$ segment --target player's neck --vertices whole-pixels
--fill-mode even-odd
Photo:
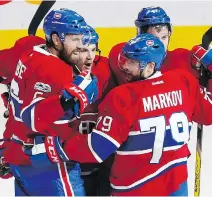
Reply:
[[[45,49],[46,51],[58,57],[59,57],[59,51],[52,47],[47,47],[46,45]]]

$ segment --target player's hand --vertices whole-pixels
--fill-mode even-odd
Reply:
[[[4,157],[0,157],[0,178],[5,179],[7,179],[13,177],[13,175],[11,174],[8,162],[6,161]]]
[[[98,94],[97,79],[96,77],[92,76],[91,76],[90,72],[85,71],[78,75],[77,75],[72,83],[65,86],[63,91],[62,92],[63,97],[65,98],[65,102],[62,102],[63,108],[69,110],[71,106],[74,116],[79,116],[79,114],[83,113],[85,107],[89,104],[93,103],[96,99]],[[75,101],[73,102],[75,103],[71,102],[69,101]],[[70,106],[69,107],[69,102],[70,102]],[[66,103],[67,101],[67,105]]]
[[[31,161],[32,165],[38,168],[48,167],[53,164],[61,162],[65,162],[69,160],[65,152],[63,151],[62,142],[59,137],[48,136],[44,136],[40,135],[42,136],[37,136],[29,142],[28,143],[24,143],[23,148],[25,154],[29,156]]]
[[[209,50],[205,50],[203,47],[199,46],[194,46],[192,49],[192,60],[191,58],[192,65],[195,69],[200,70],[200,69],[202,65],[210,71],[212,72],[212,49],[210,48]]]

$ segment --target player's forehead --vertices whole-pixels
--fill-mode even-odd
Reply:
[[[67,34],[66,37],[66,39],[75,40],[79,40],[79,41],[83,39],[84,35],[82,34]]]
[[[154,26],[150,27],[147,31],[147,33],[149,33],[157,37],[159,37],[168,36],[169,34],[169,30],[167,26]]]
[[[131,59],[127,57],[122,53],[120,53],[118,59],[119,64],[123,65],[128,64],[137,64],[140,63],[136,60]]]
[[[78,45],[77,48],[78,49],[86,50],[90,51],[96,49],[96,44],[84,44],[86,45],[80,44],[82,45]]]

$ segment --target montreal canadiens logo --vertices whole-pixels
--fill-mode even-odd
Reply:
[[[55,13],[54,16],[55,19],[60,19],[61,18],[61,14],[59,13]]]
[[[154,45],[154,41],[152,40],[147,40],[146,43],[147,46],[153,46]]]

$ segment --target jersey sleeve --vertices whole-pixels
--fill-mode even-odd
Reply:
[[[16,73],[11,85],[11,96],[15,110],[14,111],[14,115],[19,119],[24,122],[27,127],[31,130],[38,133],[55,135],[52,127],[55,121],[60,121],[66,114],[61,106],[59,97],[64,85],[72,81],[72,69],[61,61],[60,61],[55,57],[46,58],[48,57],[43,58],[35,53],[32,55],[32,59],[30,59],[23,57],[22,58],[19,66],[22,67],[22,75],[17,71],[21,69],[17,67]],[[57,68],[61,69],[59,74]],[[59,125],[60,123],[56,124]]]
[[[13,77],[18,61],[22,53],[28,50],[32,49],[33,46],[43,44],[45,43],[45,40],[39,37],[35,36],[27,36],[22,38],[21,38],[15,42],[14,46],[8,49],[1,50],[0,53],[0,63],[1,61],[0,68],[0,76],[4,78],[3,79],[1,83],[8,84],[10,83]]]
[[[130,128],[132,121],[132,117],[130,113],[131,109],[131,98],[129,92],[124,90],[120,91],[116,88],[109,93],[99,107],[99,111],[98,118],[95,129],[93,129],[92,133],[88,135],[83,136],[83,135],[78,136],[78,137],[66,142],[64,149],[70,159],[84,163],[91,162],[102,162],[118,149],[125,140],[127,139]]]
[[[193,116],[193,121],[194,121],[201,124],[207,125],[211,125],[212,123],[212,96],[211,92],[209,92],[207,88],[198,86],[197,91],[197,100],[196,98],[197,103],[195,107],[194,113]]]
[[[192,100],[193,106],[192,104],[193,109],[193,113],[192,120],[200,124],[209,125],[213,124],[212,123],[212,97],[211,92],[208,91],[207,88],[205,88],[199,85],[198,81],[194,76],[187,72],[184,72],[184,76],[186,80],[186,85],[189,86],[189,91],[190,97]]]
[[[106,90],[108,87],[109,81],[111,74],[108,61],[108,58],[101,56],[99,58],[97,55],[94,61],[97,62],[93,65],[92,69],[92,73],[97,77],[98,81],[98,96],[97,100],[100,100],[105,96]]]
[[[120,52],[121,52],[123,47],[126,44],[124,43],[120,43],[116,45],[112,47],[112,48],[109,53],[108,60],[109,58],[109,66],[112,73],[112,78],[114,78],[110,80],[114,80],[116,84],[116,87],[119,83],[120,85],[126,83],[126,81],[123,74],[120,69],[118,64],[118,60]]]

